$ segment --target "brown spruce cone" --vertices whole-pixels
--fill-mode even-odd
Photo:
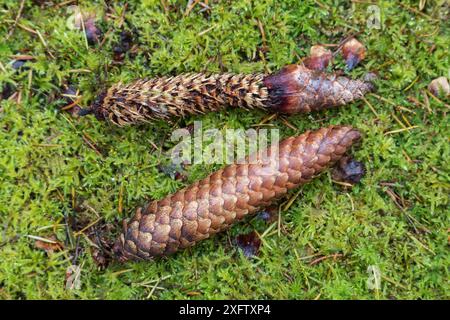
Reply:
[[[340,126],[332,126],[314,131],[309,131],[297,137],[290,137],[279,144],[278,153],[270,148],[266,159],[258,158],[257,164],[232,164],[185,188],[158,201],[154,201],[139,209],[129,223],[124,222],[124,229],[114,245],[115,255],[120,261],[150,259],[157,256],[169,255],[179,250],[193,245],[197,242],[226,229],[246,216],[257,212],[262,208],[268,206],[291,190],[307,182],[340,159],[344,154],[360,137],[360,133],[350,127]]]
[[[201,73],[158,78],[147,80],[138,80],[130,84],[126,85],[120,83],[113,86],[104,93],[100,95],[93,105],[92,110],[98,119],[105,119],[120,126],[143,122],[147,122],[157,119],[169,119],[175,117],[182,117],[188,114],[197,114],[215,111],[228,107],[237,107],[247,109],[257,108],[289,114],[313,111],[336,106],[340,106],[360,98],[366,93],[372,90],[373,86],[370,81],[352,80],[341,76],[329,75],[317,70],[313,70],[297,65],[289,65],[273,75],[254,74],[248,75],[226,73],[222,74],[208,75]]]

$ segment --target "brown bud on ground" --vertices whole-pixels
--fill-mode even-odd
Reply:
[[[326,69],[330,62],[332,58],[332,54],[331,51],[320,45],[316,45],[311,47],[310,52],[310,56],[306,58],[303,62],[306,67],[312,70],[322,70]]]
[[[343,45],[342,50],[342,54],[346,62],[346,63],[348,70],[351,70],[365,58],[366,54],[366,50],[363,44],[354,38],[352,38]]]

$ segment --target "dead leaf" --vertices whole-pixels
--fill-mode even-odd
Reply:
[[[61,242],[57,241],[56,236],[52,236],[47,239],[50,241],[36,240],[35,243],[35,247],[42,250],[46,251],[48,254],[52,254],[56,251],[60,251],[64,249],[64,245]]]
[[[244,256],[248,257],[246,258],[251,258],[258,255],[259,250],[261,243],[261,241],[258,235],[255,231],[252,231],[251,233],[238,235],[235,240],[236,245],[243,251]]]
[[[125,58],[125,54],[133,47],[134,37],[132,33],[124,30],[120,34],[120,40],[113,48],[113,60],[117,62],[121,61]]]
[[[270,224],[278,220],[278,207],[276,206],[271,206],[267,208],[258,213],[257,217],[263,220],[267,223]]]

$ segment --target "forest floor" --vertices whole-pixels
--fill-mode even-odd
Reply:
[[[265,1],[209,1],[207,6],[196,2],[147,0],[137,1],[75,1],[1,0],[0,5],[0,198],[0,299],[310,299],[449,299],[449,172],[450,162],[449,98],[436,97],[426,89],[431,80],[441,76],[449,77],[450,20],[445,1],[378,1],[373,5],[360,1]],[[185,179],[175,179],[165,170],[166,152],[174,144],[169,137],[174,129],[191,125],[196,120],[201,120],[204,127],[246,129],[265,120],[269,128],[279,128],[282,138],[331,124],[349,124],[361,130],[365,138],[353,155],[366,165],[367,173],[360,183],[348,188],[333,181],[328,172],[283,200],[280,207],[281,216],[267,222],[257,217],[246,220],[226,232],[166,259],[126,264],[112,263],[103,269],[92,256],[96,245],[87,235],[92,228],[119,228],[121,220],[131,216],[136,207],[151,199],[158,199],[216,170],[220,165],[198,164],[185,168]],[[164,122],[119,128],[90,116],[78,117],[73,111],[91,104],[101,89],[119,81],[126,82],[136,78],[179,74],[185,72],[273,72],[287,64],[301,62],[314,44],[331,44],[330,49],[353,34],[367,47],[366,59],[348,75],[359,78],[370,71],[378,74],[377,91],[361,100],[340,108],[304,115],[270,117],[262,111],[229,110],[200,116],[190,116],[173,124]],[[235,245],[236,236],[253,231],[260,235],[261,245],[256,257],[248,258]],[[331,68],[342,69],[345,65],[339,56]],[[80,25],[79,10],[84,14]]]

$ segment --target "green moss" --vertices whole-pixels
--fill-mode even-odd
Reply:
[[[3,40],[14,29],[9,38],[0,44],[0,86],[13,85],[21,94],[21,101],[1,100],[0,108],[0,298],[10,299],[89,298],[123,299],[232,298],[264,298],[305,299],[322,298],[403,299],[407,298],[444,299],[449,297],[448,276],[448,193],[449,187],[448,100],[443,103],[429,97],[429,109],[425,106],[424,89],[431,80],[449,73],[449,24],[442,1],[428,2],[420,15],[416,1],[402,1],[403,7],[392,1],[378,1],[382,19],[381,29],[367,28],[368,4],[343,1],[263,1],[211,2],[212,11],[201,13],[198,5],[186,16],[186,1],[171,1],[165,10],[160,1],[132,2],[125,10],[124,1],[110,1],[110,9],[101,1],[79,1],[81,8],[108,13],[108,18],[98,23],[106,36],[102,45],[87,45],[84,33],[67,27],[71,12],[64,6],[46,5],[40,7],[30,0],[25,1],[24,9],[15,28],[14,23],[21,1],[4,0],[0,6],[0,35]],[[288,120],[297,130],[285,126],[280,118],[271,121],[284,137],[329,124],[349,124],[361,129],[366,138],[354,155],[366,164],[368,172],[362,183],[345,191],[326,174],[303,188],[298,198],[282,216],[281,237],[271,231],[265,236],[259,257],[249,261],[228,242],[239,233],[256,229],[261,235],[270,225],[252,219],[171,258],[149,263],[114,264],[105,270],[98,270],[89,253],[89,244],[81,237],[82,251],[77,263],[82,266],[80,290],[65,290],[66,269],[70,266],[74,245],[69,243],[64,251],[49,255],[35,247],[29,235],[47,237],[53,234],[61,241],[66,240],[64,216],[72,213],[73,197],[88,204],[107,222],[113,223],[132,214],[135,207],[150,198],[159,198],[214,170],[217,166],[196,165],[188,169],[188,182],[175,181],[158,171],[160,151],[153,148],[169,137],[174,127],[165,123],[129,128],[114,128],[91,117],[73,118],[57,109],[64,104],[59,93],[64,84],[76,86],[83,95],[81,105],[90,104],[100,89],[118,81],[125,82],[138,77],[174,74],[193,71],[232,72],[273,71],[289,63],[297,63],[315,43],[337,43],[349,35],[361,31],[358,37],[368,48],[367,60],[351,74],[358,77],[370,70],[379,72],[378,95],[391,102],[372,96],[366,97],[376,114],[363,100],[339,109],[308,115],[291,116]],[[230,110],[200,117],[205,126],[221,128],[248,128],[267,116],[259,111],[246,112]],[[121,64],[113,63],[113,49],[123,28],[138,33],[134,56],[128,53]],[[380,290],[370,290],[367,285],[368,266],[378,266],[382,276]],[[12,70],[11,55],[26,54],[36,57],[19,70]],[[394,117],[418,127],[409,131],[388,133],[402,128]],[[103,155],[90,148],[82,137],[87,134]],[[315,263],[316,258],[334,254],[342,255]],[[190,124],[199,117],[188,117],[177,125]],[[89,221],[95,221],[97,214],[88,211]],[[263,26],[265,37],[264,43],[258,24]],[[404,209],[393,203],[392,194]],[[119,197],[124,210],[119,212]],[[156,283],[158,288],[148,297]]]

